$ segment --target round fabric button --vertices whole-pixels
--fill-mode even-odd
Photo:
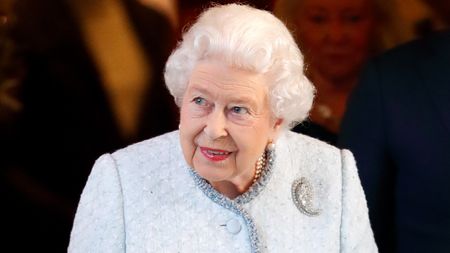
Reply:
[[[226,225],[227,229],[230,233],[235,234],[239,233],[241,229],[241,225],[238,220],[234,219],[230,219],[227,223]]]

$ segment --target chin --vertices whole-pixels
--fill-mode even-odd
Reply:
[[[216,182],[223,181],[227,179],[229,175],[228,171],[226,169],[210,168],[200,166],[197,168],[194,167],[194,170],[203,178],[210,182]]]
[[[230,169],[228,165],[229,161],[215,162],[209,161],[204,158],[199,152],[195,152],[192,161],[192,168],[202,177],[209,181],[221,181],[225,180],[230,173]]]
[[[335,69],[337,68],[329,67],[324,73],[328,76],[330,80],[337,80],[337,81],[349,79],[353,78],[355,76],[355,72],[351,69],[347,68],[341,68]]]

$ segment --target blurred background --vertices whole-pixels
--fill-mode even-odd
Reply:
[[[0,0],[0,145],[1,193],[4,200],[1,209],[2,225],[6,235],[2,237],[2,248],[15,252],[36,251],[65,253],[78,200],[95,159],[103,153],[110,152],[130,144],[176,129],[178,125],[178,111],[165,87],[162,74],[166,60],[182,33],[204,8],[211,5],[210,1],[198,0],[183,1],[166,0]],[[309,121],[294,129],[334,144],[348,95],[357,81],[358,72],[366,60],[392,47],[448,27],[450,16],[448,0],[345,0],[341,1],[319,0],[301,0],[304,9],[293,8],[298,1],[253,0],[244,2],[259,8],[275,12],[291,29],[305,55],[309,76],[317,86],[318,96]],[[356,46],[331,59],[320,55],[320,51],[332,42]],[[345,59],[354,59],[346,69],[337,69],[332,73],[325,73],[335,66],[348,66]],[[321,10],[307,8],[311,2],[322,5]],[[237,1],[213,1],[222,4]],[[346,41],[346,33],[355,35]],[[337,41],[325,41],[329,36]]]

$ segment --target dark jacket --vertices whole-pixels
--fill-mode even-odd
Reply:
[[[450,32],[444,32],[401,46],[386,53],[370,62],[349,101],[348,110],[345,116],[340,137],[339,144],[351,150],[355,155],[362,183],[366,193],[372,225],[380,252],[450,252]]]

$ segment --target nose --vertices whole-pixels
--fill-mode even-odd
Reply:
[[[331,22],[329,26],[327,36],[330,42],[335,43],[342,43],[344,40],[346,35],[346,31],[345,27],[343,23],[337,20],[336,20],[332,22]]]
[[[224,114],[224,112],[216,108],[208,115],[207,120],[204,129],[205,134],[212,140],[215,140],[228,135],[226,127],[226,117]]]

